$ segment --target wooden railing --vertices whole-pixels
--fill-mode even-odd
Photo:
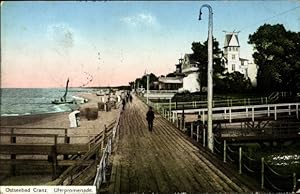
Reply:
[[[48,170],[48,166],[52,165],[52,171],[53,179],[57,178],[58,170],[57,172],[58,166],[73,166],[71,165],[85,166],[92,163],[92,160],[83,160],[77,156],[93,151],[92,148],[102,143],[103,135],[103,131],[97,134],[77,135],[73,134],[69,134],[69,128],[54,128],[7,126],[0,126],[0,154],[4,156],[7,155],[6,159],[1,159],[0,164],[3,168],[0,170],[4,170],[3,166],[7,166],[5,173],[16,174],[16,165],[21,165],[40,166],[42,163],[45,167],[45,170]],[[48,155],[48,160],[43,157],[36,157],[33,159],[27,159],[17,158],[16,155]],[[112,121],[111,123],[104,127],[105,129],[106,136],[110,136],[116,121]],[[57,159],[57,155],[64,155],[63,159]]]
[[[179,91],[177,90],[149,90],[149,93],[176,93]],[[145,94],[147,92],[145,89]]]
[[[120,117],[122,112],[120,106],[120,111],[115,124],[112,130],[112,134],[104,138],[104,140],[107,139],[107,142],[105,147],[104,148],[101,159],[98,165],[97,166],[97,172],[93,183],[94,187],[95,185],[97,190],[100,188],[101,184],[106,182],[106,172],[108,163],[108,159],[111,153],[112,149],[112,145],[116,138],[116,135],[119,129],[119,125]]]
[[[260,104],[268,104],[269,101],[267,97],[261,97],[259,98],[250,98],[234,99],[214,100],[213,101],[213,107],[220,107],[239,106],[255,105]],[[206,108],[207,106],[207,101],[200,101],[180,102],[174,102],[170,101],[167,103],[154,103],[153,106],[157,109],[161,108],[176,109],[181,109],[186,108],[184,109],[189,109]]]
[[[268,117],[273,116],[274,120],[278,120],[277,119],[278,114],[284,114],[289,116],[295,114],[296,118],[299,119],[299,107],[300,103],[288,103],[284,104],[271,104],[261,105],[243,106],[225,107],[213,108],[212,110],[213,116],[213,120],[229,120],[231,123],[233,119],[246,118],[251,118],[253,122],[257,117],[267,116]],[[192,109],[184,110],[184,114],[198,114],[204,123],[207,119],[207,107],[202,109]],[[172,111],[163,111],[163,115],[167,114],[174,123],[177,118],[178,120],[178,115],[183,113],[183,110],[174,110]]]

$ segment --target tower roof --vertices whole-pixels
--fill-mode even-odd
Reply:
[[[224,47],[233,46],[238,46],[239,48],[240,44],[239,46],[239,42],[238,38],[237,33],[233,32],[229,33],[228,32],[225,36],[225,38]]]

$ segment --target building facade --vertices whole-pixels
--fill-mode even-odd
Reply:
[[[249,62],[249,60],[240,57],[240,45],[238,37],[238,32],[226,32],[223,50],[223,56],[221,60],[226,72],[231,73],[235,72],[239,72],[244,75],[245,78],[250,78],[252,85],[256,85],[256,81],[257,67],[253,62]]]
[[[240,46],[237,32],[227,32],[225,36],[223,51],[222,63],[225,69],[225,71],[229,73],[238,72],[245,75],[245,77],[248,77],[248,60],[240,57]]]

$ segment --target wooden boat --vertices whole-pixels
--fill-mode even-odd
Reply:
[[[66,84],[66,88],[65,93],[61,98],[60,100],[54,99],[56,100],[52,101],[52,104],[76,104],[76,101],[72,100],[74,101],[67,101],[66,98],[68,90],[69,78],[68,79]]]

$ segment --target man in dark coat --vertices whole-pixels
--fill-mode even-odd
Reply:
[[[150,132],[152,132],[153,128],[153,121],[155,117],[154,118],[154,113],[151,106],[150,106],[148,111],[146,115],[146,118],[148,122],[148,127]]]

